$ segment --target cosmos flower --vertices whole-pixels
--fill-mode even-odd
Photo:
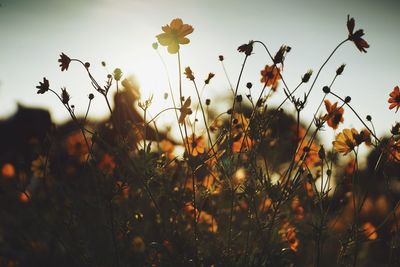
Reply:
[[[340,133],[336,136],[336,140],[332,142],[334,148],[337,152],[342,153],[344,154],[342,155],[346,155],[350,152],[353,151],[354,148],[360,144],[361,144],[360,139],[361,141],[360,135],[356,129],[352,128],[353,129],[345,129]]]
[[[361,52],[365,52],[366,54],[366,48],[369,48],[369,44],[361,37],[365,34],[364,33],[363,29],[360,29],[354,32],[355,22],[354,18],[350,18],[350,17],[348,14],[347,21],[347,27],[349,34],[348,39],[352,41],[360,51]]]
[[[388,99],[388,103],[390,103],[389,110],[396,108],[396,114],[400,107],[400,91],[399,86],[396,86],[390,94],[390,98]]]
[[[324,120],[326,120],[328,125],[329,126],[334,129],[337,129],[339,124],[340,122],[341,124],[344,120],[343,115],[344,111],[343,107],[338,108],[337,106],[338,102],[336,102],[333,104],[328,100],[326,100],[324,101],[327,112],[328,113],[324,116]]]
[[[61,71],[68,70],[69,65],[71,61],[71,60],[68,56],[63,53],[62,53],[59,58],[58,61],[60,63]]]
[[[40,90],[37,91],[37,94],[43,94],[49,90],[49,82],[44,76],[43,81],[44,82],[39,82],[39,86],[37,86],[35,87]]]
[[[278,83],[279,80],[281,79],[280,74],[280,69],[278,68],[279,67],[266,65],[264,69],[260,71],[261,75],[261,83],[263,83],[267,86],[271,86],[274,91],[276,90]]]
[[[249,41],[249,43],[248,44],[244,44],[240,46],[239,46],[237,50],[241,53],[245,53],[246,56],[250,56],[252,54],[254,41]]]
[[[160,44],[168,47],[168,52],[172,54],[176,54],[180,48],[180,44],[188,44],[190,41],[186,36],[193,32],[193,27],[187,24],[183,24],[182,20],[179,18],[177,18],[172,20],[170,24],[162,27],[162,30],[165,32],[156,36]]]

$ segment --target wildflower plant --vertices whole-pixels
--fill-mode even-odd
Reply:
[[[203,97],[203,89],[212,85],[213,79],[219,73],[209,72],[204,80],[189,66],[181,68],[181,45],[189,44],[188,38],[194,28],[177,17],[164,26],[153,47],[163,63],[162,48],[166,47],[169,55],[178,57],[178,84],[174,85],[168,76],[170,107],[152,116],[147,112],[154,99],[140,100],[133,92],[135,86],[125,79],[122,70],[118,68],[104,78],[105,84],[101,85],[91,73],[91,65],[62,53],[58,60],[62,72],[81,64],[95,90],[89,96],[84,118],[76,116],[71,96],[65,86],[57,93],[46,78],[36,87],[38,94],[53,93],[70,115],[72,123],[57,128],[38,156],[31,163],[27,171],[31,175],[30,182],[18,183],[18,201],[33,214],[39,205],[43,208],[37,218],[42,236],[27,235],[30,245],[28,257],[40,252],[55,264],[69,266],[91,265],[98,266],[242,266],[366,266],[367,262],[382,263],[392,266],[399,264],[399,193],[394,186],[398,180],[400,153],[399,122],[395,123],[386,137],[377,137],[370,114],[364,120],[352,105],[350,96],[341,96],[335,93],[335,81],[345,74],[345,64],[340,65],[321,91],[315,90],[315,84],[324,68],[337,50],[349,40],[363,53],[370,46],[363,38],[364,30],[354,31],[355,20],[349,16],[347,20],[348,37],[338,44],[316,72],[309,70],[301,75],[296,86],[291,86],[285,78],[285,59],[290,56],[291,47],[283,44],[274,55],[263,41],[252,40],[237,48],[244,61],[234,84],[225,68],[223,55],[218,56],[227,84],[227,93],[231,98],[230,109],[220,114],[213,112],[213,99]],[[260,73],[260,84],[242,80],[248,58],[258,56],[261,48],[269,57]],[[109,120],[96,125],[87,119],[92,101],[98,101],[97,95],[102,96],[109,109]],[[163,132],[156,124],[162,113],[171,113],[176,119],[175,127],[179,130],[179,138],[172,138],[170,131]],[[304,120],[304,107],[308,105],[311,93],[320,95],[321,100],[314,108],[313,121]],[[2,166],[2,176],[11,181],[21,171],[9,163]],[[344,119],[351,112],[358,118],[363,129],[348,128]],[[399,108],[397,85],[390,94],[389,109]],[[363,168],[359,147],[364,144],[372,149]],[[269,100],[276,94],[284,95],[284,100],[274,108]],[[182,78],[190,81],[191,87],[183,89]],[[334,139],[324,143],[331,131],[335,132]],[[252,89],[258,85],[262,88],[259,94]],[[114,107],[110,101],[110,94],[114,94]],[[185,94],[191,90],[196,98]],[[126,98],[136,100],[127,103]],[[284,111],[293,110],[293,115]]]

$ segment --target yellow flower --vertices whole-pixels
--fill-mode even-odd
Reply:
[[[156,36],[160,44],[168,47],[168,52],[172,54],[176,54],[179,50],[181,44],[187,44],[191,41],[185,36],[193,32],[193,27],[187,24],[183,24],[182,20],[180,18],[176,18],[171,21],[170,25],[166,25],[161,28],[165,32]]]
[[[357,130],[353,128],[351,129],[345,129],[340,133],[336,136],[336,140],[332,142],[333,145],[335,150],[340,153],[344,153],[344,155],[345,155],[352,151],[358,144],[356,140],[357,136],[359,136],[359,134]]]

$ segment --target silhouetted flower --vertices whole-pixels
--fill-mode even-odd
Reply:
[[[252,54],[254,41],[249,41],[249,43],[248,44],[244,44],[240,46],[239,46],[237,50],[242,53],[245,53],[246,56],[250,56]]]
[[[265,70],[261,70],[261,76],[262,76],[260,81],[266,85],[267,86],[271,86],[273,90],[276,90],[278,83],[279,80],[281,79],[280,74],[280,69],[278,68],[279,67],[266,65],[264,69]]]
[[[400,91],[399,86],[396,86],[390,94],[390,98],[388,99],[388,103],[390,103],[389,109],[391,109],[396,108],[396,113],[399,110],[400,106]]]
[[[62,103],[66,105],[69,103],[70,97],[70,96],[65,87],[60,89],[62,90],[61,97]]]
[[[324,101],[327,112],[328,113],[324,116],[324,120],[326,120],[329,126],[334,129],[337,129],[339,124],[340,123],[344,121],[343,115],[344,111],[343,107],[338,108],[337,106],[338,102],[336,102],[333,104],[328,100],[326,100]]]
[[[209,84],[210,80],[216,75],[213,73],[209,73],[207,79],[205,80],[205,84]]]
[[[302,78],[302,82],[305,83],[307,83],[311,77],[311,76],[313,72],[312,70],[308,70],[304,75]]]
[[[69,65],[71,61],[71,60],[68,56],[63,53],[62,53],[59,58],[58,61],[60,63],[61,71],[68,70]]]
[[[40,90],[37,91],[37,94],[43,94],[49,90],[49,82],[44,76],[43,80],[43,84],[42,82],[39,82],[39,86],[37,86],[35,87]]]
[[[283,45],[282,45],[274,57],[274,63],[277,64],[281,63],[283,65],[285,57],[285,54],[291,50],[291,47]]]
[[[192,114],[192,111],[190,107],[191,103],[191,99],[192,98],[188,97],[181,108],[180,107],[180,111],[181,113],[179,118],[178,121],[181,124],[183,124],[186,117],[188,115]]]
[[[348,39],[352,41],[353,41],[356,46],[360,51],[361,52],[368,52],[364,49],[369,48],[369,44],[361,37],[365,34],[364,33],[363,29],[360,29],[355,32],[354,33],[355,22],[354,18],[350,18],[349,14],[347,18],[347,30],[348,28],[349,35]]]
[[[186,78],[192,81],[194,81],[195,78],[192,71],[190,67],[186,67],[185,70],[184,74],[186,75]]]
[[[182,20],[180,18],[176,18],[171,21],[170,25],[166,25],[161,28],[165,32],[156,36],[160,44],[168,47],[168,53],[174,54],[178,52],[181,44],[187,44],[191,41],[185,36],[193,32],[193,27],[187,24],[183,24]]]

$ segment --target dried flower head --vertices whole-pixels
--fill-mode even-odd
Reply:
[[[205,84],[209,84],[210,80],[216,75],[213,73],[209,73],[207,79],[205,80]]]
[[[195,78],[192,71],[190,67],[186,67],[185,70],[184,74],[186,75],[186,78],[192,81],[194,81]]]
[[[58,61],[60,63],[61,71],[68,70],[69,65],[71,61],[71,60],[68,56],[63,53],[62,53],[59,58]]]
[[[312,70],[308,70],[304,75],[302,78],[302,82],[305,83],[307,83],[311,77],[311,76],[313,72]]]
[[[44,82],[39,82],[39,86],[37,86],[35,87],[40,90],[37,91],[37,94],[43,94],[49,90],[49,82],[44,76],[43,81]]]
[[[239,46],[237,50],[241,53],[245,53],[246,56],[250,56],[252,54],[254,41],[250,40],[248,44],[244,44],[240,46]]]
[[[168,52],[172,54],[177,54],[180,48],[180,44],[188,44],[190,41],[186,36],[193,32],[193,27],[187,24],[183,24],[182,20],[179,18],[177,18],[172,20],[170,24],[162,27],[162,30],[165,32],[156,36],[159,43],[164,46],[168,46]]]
[[[347,20],[347,27],[349,34],[348,39],[352,41],[360,51],[361,52],[365,52],[366,54],[366,48],[369,48],[369,44],[361,37],[365,34],[364,33],[363,29],[360,29],[355,32],[354,33],[355,22],[354,18],[350,18],[350,15],[348,15]]]

